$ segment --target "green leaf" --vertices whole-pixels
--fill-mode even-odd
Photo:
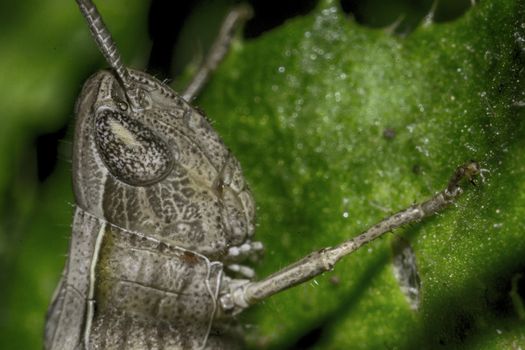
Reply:
[[[481,1],[458,20],[444,24],[426,24],[404,38],[360,26],[343,14],[336,1],[323,1],[313,14],[295,19],[253,41],[238,43],[197,103],[207,112],[222,136],[240,160],[258,203],[258,239],[265,243],[267,253],[257,270],[260,276],[265,276],[317,249],[336,244],[354,236],[386,216],[443,189],[456,166],[474,158],[490,171],[481,186],[468,188],[457,204],[435,217],[394,233],[410,242],[415,253],[421,284],[419,310],[411,310],[392,272],[391,237],[385,237],[340,262],[333,272],[272,298],[251,310],[245,318],[250,327],[250,345],[255,348],[286,348],[314,329],[321,336],[315,347],[325,349],[455,347],[498,348],[515,340],[523,344],[523,325],[509,295],[512,278],[525,267],[524,218],[523,97],[524,44],[523,1]]]

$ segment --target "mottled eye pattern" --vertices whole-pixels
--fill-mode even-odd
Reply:
[[[95,121],[95,138],[101,158],[112,175],[121,181],[134,186],[144,186],[160,181],[171,171],[174,160],[172,155],[166,144],[147,127],[125,115],[111,110],[103,110],[97,114]]]

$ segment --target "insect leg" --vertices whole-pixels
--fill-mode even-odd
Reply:
[[[234,8],[228,13],[221,26],[219,33],[203,63],[181,96],[188,102],[195,98],[202,89],[208,80],[212,72],[216,69],[218,65],[224,58],[230,47],[236,31],[242,24],[252,16],[252,8],[244,4]]]
[[[334,247],[325,248],[314,252],[294,263],[260,281],[248,282],[235,287],[221,297],[222,309],[235,313],[274,294],[304,282],[327,271],[331,270],[338,261],[345,256],[355,251],[365,244],[396,228],[432,215],[445,208],[449,205],[462,193],[462,189],[459,185],[463,179],[471,180],[475,176],[479,175],[482,170],[476,162],[472,161],[457,168],[445,189],[438,193],[428,200],[411,206],[381,221],[363,233]]]
[[[255,275],[255,271],[251,268],[247,266],[243,265],[235,264],[231,264],[226,266],[228,270],[237,273],[246,278],[252,279]]]
[[[225,256],[225,261],[230,262],[236,262],[244,260],[249,257],[255,257],[261,254],[264,248],[262,243],[258,241],[250,242],[252,241],[248,241],[239,246],[233,246],[229,248],[227,256]]]

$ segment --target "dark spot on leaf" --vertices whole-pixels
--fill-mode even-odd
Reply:
[[[383,132],[383,137],[388,140],[391,140],[395,138],[396,134],[395,130],[392,128],[385,128]]]
[[[329,282],[334,286],[338,286],[341,282],[340,278],[338,276],[334,275],[330,277]]]
[[[412,167],[412,171],[415,175],[419,175],[421,174],[421,170],[422,170],[420,165],[418,164],[414,164]]]

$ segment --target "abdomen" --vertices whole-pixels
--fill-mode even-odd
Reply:
[[[145,236],[108,225],[101,243],[95,271],[95,302],[88,336],[90,345],[88,348],[99,349],[198,349],[204,346],[208,338],[217,306],[217,299],[222,275],[222,264],[215,262],[211,262],[204,256],[159,242]]]

